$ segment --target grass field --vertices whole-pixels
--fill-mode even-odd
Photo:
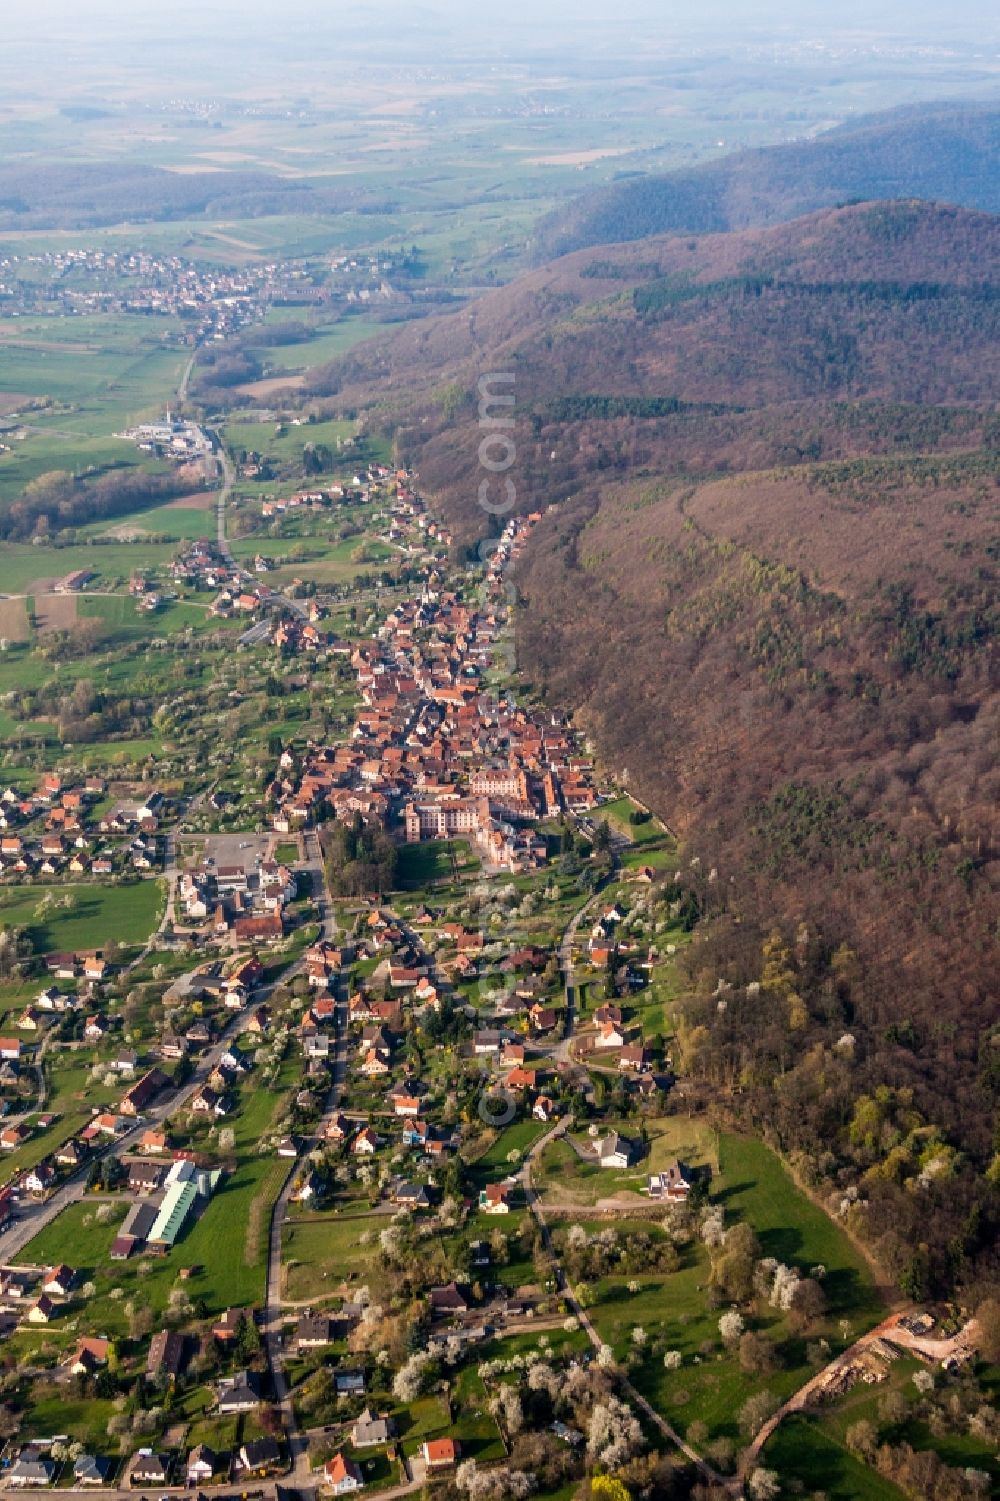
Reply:
[[[714,1196],[725,1204],[727,1213],[751,1221],[765,1254],[801,1267],[822,1264],[826,1269],[824,1284],[830,1310],[853,1320],[856,1334],[877,1320],[883,1313],[868,1265],[841,1229],[796,1186],[780,1161],[761,1141],[725,1134],[720,1137],[720,1181]]]
[[[0,546],[0,588],[7,593],[29,592],[44,580],[55,581],[77,568],[94,572],[93,587],[124,587],[135,569],[161,567],[169,563],[176,550],[174,543],[155,543],[139,538],[135,541],[85,545],[77,544],[61,548],[38,546],[27,543],[5,543]]]
[[[120,536],[124,539],[127,534],[142,538],[144,533],[184,540],[192,540],[214,535],[216,518],[214,511],[207,507],[178,506],[169,503],[145,508],[137,508],[124,517],[117,517],[112,521],[103,521],[80,529],[80,535],[114,539]]]
[[[227,419],[224,429],[225,443],[231,454],[237,454],[242,450],[255,451],[272,460],[289,462],[301,460],[303,448],[308,444],[324,444],[336,451],[338,442],[353,437],[356,425],[350,421],[329,421],[286,426],[279,432],[279,425],[273,422],[250,423]],[[351,462],[350,455],[344,454],[345,465]]]
[[[258,355],[269,370],[300,372],[332,360],[367,339],[390,332],[398,323],[378,320],[364,315],[343,319],[333,324],[317,326],[311,337],[306,341],[285,345],[271,345],[259,347]]]
[[[67,1207],[29,1243],[21,1255],[25,1263],[51,1267],[63,1263],[71,1265],[78,1274],[81,1283],[89,1280],[97,1270],[107,1264],[109,1251],[127,1208],[126,1201],[113,1205],[113,1218],[102,1224],[95,1215],[100,1201],[85,1199]]]
[[[404,845],[399,850],[397,873],[397,883],[402,890],[411,890],[426,886],[440,880],[449,879],[455,870],[478,867],[478,860],[473,860],[468,841],[437,840]]]
[[[784,1421],[766,1447],[765,1463],[776,1470],[785,1482],[797,1482],[806,1490],[819,1490],[831,1501],[901,1501],[905,1493],[829,1437],[809,1419],[795,1415]]]
[[[178,601],[163,606],[153,614],[140,612],[132,598],[126,595],[84,596],[78,598],[79,617],[102,619],[114,632],[103,644],[109,648],[124,642],[172,635],[189,629],[202,632],[236,629],[236,624],[222,621],[210,615],[205,605]]]
[[[161,1315],[182,1265],[196,1268],[184,1285],[192,1300],[200,1300],[210,1317],[233,1305],[259,1305],[263,1299],[267,1256],[267,1228],[270,1209],[288,1172],[288,1162],[258,1154],[257,1143],[283,1109],[291,1086],[298,1073],[298,1060],[290,1058],[283,1064],[275,1090],[257,1087],[251,1081],[241,1094],[240,1107],[230,1122],[236,1134],[237,1164],[196,1218],[186,1226],[174,1247],[165,1257],[137,1258],[121,1265],[107,1262],[106,1227],[83,1226],[84,1214],[92,1203],[68,1208],[32,1242],[25,1254],[40,1258],[64,1259],[74,1266],[80,1265],[81,1244],[95,1272],[96,1294],[87,1304],[86,1323],[90,1331],[121,1335],[128,1324],[123,1305],[134,1298]],[[255,1223],[256,1233],[247,1229]]]
[[[489,1148],[471,1164],[471,1177],[476,1190],[512,1171],[512,1166],[508,1161],[508,1155],[515,1150],[523,1158],[532,1146],[550,1127],[543,1123],[529,1119],[514,1122],[504,1128]]]
[[[860,1383],[836,1401],[790,1419],[781,1425],[766,1447],[764,1462],[779,1469],[788,1486],[815,1484],[821,1461],[830,1497],[853,1501],[854,1496],[871,1497],[873,1501],[897,1497],[903,1493],[891,1482],[848,1452],[845,1436],[852,1425],[864,1419],[878,1427],[884,1427],[879,1410],[888,1390],[900,1396],[908,1405],[920,1402],[912,1378],[923,1365],[917,1358],[902,1357],[891,1365],[887,1380],[875,1389]],[[928,1425],[912,1412],[888,1434],[893,1443],[906,1442],[918,1450],[934,1450],[945,1463],[959,1470],[970,1467],[986,1472],[991,1478],[994,1495],[1000,1488],[1000,1457],[990,1443],[967,1432],[931,1433]],[[987,1376],[980,1384],[987,1398],[991,1387]]]
[[[595,1285],[591,1316],[601,1335],[621,1357],[632,1347],[632,1330],[638,1325],[646,1330],[650,1351],[635,1368],[632,1376],[642,1393],[683,1433],[696,1418],[707,1426],[709,1436],[738,1438],[736,1417],[745,1399],[764,1387],[780,1399],[788,1396],[809,1377],[804,1338],[791,1333],[783,1315],[766,1307],[753,1321],[755,1328],[775,1339],[782,1358],[779,1368],[765,1378],[747,1375],[719,1342],[718,1309],[711,1308],[706,1297],[710,1258],[698,1242],[683,1249],[680,1268],[672,1273],[643,1275],[634,1280],[638,1290],[629,1292],[625,1276],[608,1276]],[[719,1144],[719,1173],[712,1185],[712,1198],[726,1206],[727,1220],[744,1219],[754,1227],[764,1253],[785,1259],[805,1272],[817,1262],[827,1267],[822,1283],[828,1299],[828,1312],[810,1337],[822,1333],[836,1349],[843,1343],[839,1320],[846,1320],[852,1338],[879,1320],[881,1309],[869,1271],[842,1232],[798,1190],[777,1157],[759,1142],[723,1135]],[[683,1363],[678,1370],[666,1371],[658,1352],[665,1348],[680,1350]]]
[[[69,1433],[80,1441],[88,1452],[106,1454],[109,1446],[108,1425],[115,1412],[113,1400],[90,1397],[81,1398],[65,1391],[53,1390],[52,1395],[31,1403],[23,1437],[49,1437],[57,1433]]]
[[[378,1231],[388,1223],[384,1217],[375,1217],[339,1210],[326,1217],[288,1222],[283,1237],[283,1264],[286,1270],[283,1296],[290,1301],[332,1295],[343,1281],[355,1276],[362,1281],[377,1283],[380,1274],[370,1244],[362,1244],[362,1238],[377,1239]]]
[[[143,944],[160,920],[164,898],[162,883],[157,880],[143,880],[130,885],[35,887],[30,890],[18,889],[0,891],[0,923],[27,928],[37,952],[64,951],[104,947],[114,940],[126,946]],[[45,904],[50,891],[62,906]]]
[[[383,566],[396,555],[382,543],[357,537],[336,541],[320,537],[265,539],[256,536],[234,539],[231,545],[235,558],[248,561],[259,552],[265,552],[275,565],[267,580],[277,588],[295,578],[311,580],[319,584],[340,584],[353,580],[361,573]],[[357,556],[363,547],[364,556]]]
[[[595,811],[594,817],[597,821],[606,820],[612,828],[628,837],[636,844],[659,843],[667,837],[660,825],[654,818],[649,818],[642,822],[634,823],[630,822],[630,815],[635,814],[641,815],[641,811],[636,803],[628,796],[624,796],[603,804]]]
[[[175,390],[187,356],[182,349],[164,347],[164,335],[179,330],[175,321],[125,315],[70,318],[61,317],[25,318],[0,329],[0,356],[4,387],[34,398],[47,398],[56,407],[27,413],[24,422],[26,436],[0,457],[0,504],[16,496],[31,479],[55,469],[78,473],[86,468],[125,462],[160,471],[165,467],[145,458],[130,444],[112,435],[143,416],[159,415]]]

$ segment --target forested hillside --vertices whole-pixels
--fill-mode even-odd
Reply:
[[[612,765],[629,771],[630,784],[681,829],[692,861],[688,878],[707,917],[690,963],[693,998],[685,1007],[680,1046],[687,1068],[738,1095],[739,1111],[766,1125],[828,1185],[860,1182],[867,1209],[853,1211],[893,1274],[918,1296],[947,1287],[954,1276],[983,1276],[996,1233],[995,1175],[1000,1075],[996,972],[1000,895],[1000,698],[997,676],[1000,635],[996,456],[981,452],[955,460],[860,461],[751,475],[703,486],[655,481],[611,487],[598,502],[573,502],[544,521],[519,580],[523,600],[519,658],[525,675],[551,701],[574,711]]]
[[[713,232],[774,223],[851,200],[911,197],[948,202],[995,212],[1000,209],[1000,112],[993,106],[940,105],[909,107],[855,121],[811,140],[733,154],[711,164],[659,176],[639,176],[578,198],[543,221],[536,234],[535,255],[540,260],[581,248],[679,231]]]
[[[895,202],[830,211],[772,229],[694,238],[669,237],[575,254],[482,298],[459,314],[421,321],[314,374],[313,388],[336,411],[370,406],[372,420],[392,423],[401,456],[417,464],[460,540],[473,540],[486,520],[474,502],[479,480],[478,380],[493,370],[515,375],[517,467],[512,473],[522,500],[536,503],[597,490],[610,479],[643,473],[714,474],[870,453],[976,447],[995,431],[989,408],[1000,383],[1000,229],[992,216],[921,204]]]
[[[844,1213],[915,1297],[962,1285],[975,1292],[1000,1278],[1000,1039],[996,983],[1000,910],[998,643],[1000,639],[999,221],[987,215],[909,202],[852,206],[761,231],[656,240],[571,255],[449,318],[430,320],[330,367],[314,383],[331,404],[368,405],[370,422],[386,421],[463,546],[490,525],[475,501],[480,437],[476,380],[492,370],[515,374],[518,505],[548,509],[520,570],[519,660],[526,684],[587,728],[603,758],[684,835],[687,884],[701,913],[676,1043],[685,1068],[730,1109],[771,1134],[822,1190],[842,1194]]]

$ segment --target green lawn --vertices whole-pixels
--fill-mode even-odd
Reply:
[[[506,1160],[510,1152],[519,1151],[521,1161],[530,1148],[550,1127],[544,1123],[529,1119],[514,1121],[503,1129],[493,1143],[471,1166],[471,1175],[476,1189],[499,1179],[517,1168]]]
[[[463,840],[440,840],[404,845],[400,848],[397,872],[397,883],[402,890],[415,890],[452,877],[457,870],[469,871],[478,868],[480,861],[472,855],[468,842]]]
[[[77,569],[91,570],[96,576],[95,587],[116,587],[126,585],[134,569],[165,567],[175,554],[176,546],[172,543],[156,543],[140,539],[132,542],[77,544],[59,548],[33,545],[29,543],[4,543],[0,549],[0,574],[5,592],[17,593],[29,590],[43,580],[56,580]]]
[[[41,987],[38,981],[8,981],[0,983],[0,1020],[5,1020],[8,1015],[13,1012],[19,1013],[37,994]]]
[[[868,1264],[839,1227],[796,1186],[778,1157],[758,1140],[726,1134],[720,1137],[720,1180],[712,1196],[724,1203],[728,1215],[749,1220],[758,1235],[764,1254],[806,1269],[818,1263],[826,1268],[824,1287],[831,1311],[852,1320],[856,1335],[884,1316]]]
[[[188,630],[216,632],[236,627],[211,616],[205,604],[175,601],[165,605],[152,614],[140,612],[131,596],[122,595],[82,596],[78,604],[78,614],[84,618],[99,618],[112,628],[113,634],[102,643],[105,649],[129,642],[167,636]]]
[[[569,1141],[559,1137],[548,1144],[533,1171],[535,1186],[544,1195],[549,1194],[559,1202],[578,1203],[583,1209],[601,1199],[627,1191],[637,1194],[646,1186],[649,1174],[664,1168],[676,1157],[691,1167],[707,1168],[714,1178],[718,1165],[717,1134],[708,1126],[679,1117],[647,1120],[648,1150],[633,1168],[616,1170],[581,1160]],[[627,1120],[601,1124],[602,1137],[609,1129],[617,1129],[635,1141],[639,1138],[639,1123]],[[575,1129],[571,1134],[580,1145],[586,1145],[588,1137],[581,1129]]]
[[[91,1118],[91,1110],[80,1103],[68,1105],[64,1097],[50,1085],[50,1097],[46,1108],[55,1112],[55,1118],[49,1129],[34,1132],[22,1146],[0,1157],[0,1176],[3,1182],[10,1182],[22,1173],[29,1170],[81,1130]],[[104,1091],[95,1089],[93,1103],[97,1103]],[[34,1118],[29,1116],[29,1124]]]
[[[25,1416],[22,1431],[24,1437],[50,1437],[55,1434],[68,1434],[83,1443],[87,1451],[107,1454],[109,1447],[108,1425],[115,1411],[113,1402],[92,1397],[78,1398],[71,1387],[67,1390],[54,1389],[51,1394],[31,1404]]]
[[[208,506],[200,508],[165,504],[144,508],[137,508],[123,517],[116,517],[110,521],[102,521],[81,529],[81,535],[99,537],[116,536],[119,528],[125,528],[139,536],[144,533],[190,540],[214,536],[216,525],[216,511]]]
[[[353,436],[355,429],[354,422],[335,420],[295,426],[288,424],[280,434],[276,422],[241,422],[237,419],[226,421],[224,429],[225,444],[231,453],[238,454],[242,450],[255,451],[276,461],[301,461],[303,448],[309,443],[329,445],[335,452],[338,439],[342,440]],[[345,455],[344,463],[349,466],[352,461],[349,455]]]
[[[638,845],[662,843],[670,838],[655,818],[650,817],[639,823],[631,823],[631,815],[636,814],[642,817],[642,811],[634,801],[626,795],[603,804],[594,810],[593,815],[596,822],[606,820],[616,831],[621,833]]]
[[[820,1491],[831,1501],[898,1501],[906,1495],[896,1486],[827,1436],[811,1419],[795,1415],[784,1421],[766,1446],[765,1464],[776,1471],[785,1483],[799,1483],[805,1492]]]
[[[323,1217],[287,1222],[283,1235],[284,1297],[291,1302],[332,1295],[341,1283],[353,1275],[370,1285],[379,1281],[381,1274],[377,1261],[378,1232],[389,1224],[386,1216],[365,1216],[352,1207],[350,1214],[341,1209]],[[362,1244],[362,1238],[367,1236],[374,1244]]]
[[[43,1266],[51,1266],[65,1263],[73,1267],[84,1281],[89,1280],[99,1268],[106,1267],[110,1248],[128,1207],[126,1200],[113,1204],[113,1216],[108,1223],[100,1223],[96,1213],[102,1200],[87,1198],[68,1206],[30,1241],[21,1256],[23,1262]]]
[[[261,1088],[250,1079],[242,1092],[239,1109],[227,1122],[236,1132],[237,1168],[223,1180],[202,1212],[186,1226],[173,1249],[165,1257],[137,1257],[125,1263],[108,1263],[105,1255],[114,1231],[89,1226],[85,1245],[96,1266],[96,1295],[86,1304],[87,1331],[122,1335],[128,1325],[123,1306],[132,1298],[162,1315],[181,1266],[197,1268],[183,1285],[191,1300],[203,1304],[205,1314],[212,1317],[233,1304],[261,1304],[264,1293],[269,1213],[288,1171],[288,1162],[257,1153],[257,1142],[284,1109],[290,1087],[299,1074],[299,1060],[290,1056],[284,1063],[275,1089]],[[63,1258],[72,1266],[79,1263],[79,1231],[86,1209],[80,1205],[68,1208],[31,1243],[30,1255],[51,1261]],[[257,1233],[248,1233],[248,1226],[256,1220]]]
[[[163,909],[164,894],[161,881],[151,879],[120,886],[73,885],[47,888],[38,886],[29,889],[17,888],[0,892],[0,923],[27,928],[38,953],[102,948],[114,940],[123,945],[142,945],[158,923]],[[57,906],[46,903],[46,892],[53,892]]]
[[[831,1500],[836,1497],[896,1498],[901,1491],[850,1454],[845,1445],[847,1430],[860,1419],[872,1422],[877,1429],[883,1426],[878,1412],[886,1392],[891,1389],[915,1406],[920,1401],[911,1379],[923,1362],[904,1356],[891,1364],[887,1381],[874,1388],[860,1382],[840,1399],[784,1423],[767,1445],[764,1462],[774,1465],[789,1483],[808,1483],[815,1473],[815,1454],[821,1455],[837,1488],[830,1490]],[[960,1470],[971,1466],[992,1476],[994,1494],[1000,1483],[1000,1461],[993,1446],[967,1433],[931,1434],[926,1423],[912,1415],[887,1435],[893,1443],[906,1442],[918,1450],[934,1450],[946,1464]],[[991,1400],[989,1378],[981,1383],[985,1401]]]
[[[258,351],[261,361],[271,370],[301,371],[329,361],[353,348],[364,340],[386,333],[399,325],[392,322],[380,322],[362,315],[343,319],[331,325],[319,325],[308,340],[292,344],[262,346]]]

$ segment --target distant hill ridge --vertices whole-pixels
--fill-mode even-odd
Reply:
[[[583,196],[554,211],[538,227],[532,254],[537,263],[577,249],[681,231],[704,233],[767,225],[854,200],[917,198],[1000,212],[1000,104],[911,106],[846,123],[812,140],[739,152],[708,164],[663,175],[632,178]]]
[[[0,229],[101,227],[122,222],[146,222],[204,216],[256,217],[286,213],[330,213],[349,209],[372,210],[382,206],[374,196],[357,190],[255,170],[232,170],[181,172],[134,162],[43,164],[30,161],[0,163]]]

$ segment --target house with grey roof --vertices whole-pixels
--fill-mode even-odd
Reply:
[[[370,1407],[365,1407],[356,1420],[351,1430],[351,1442],[357,1448],[387,1444],[395,1435],[395,1426],[391,1415],[376,1412]]]

